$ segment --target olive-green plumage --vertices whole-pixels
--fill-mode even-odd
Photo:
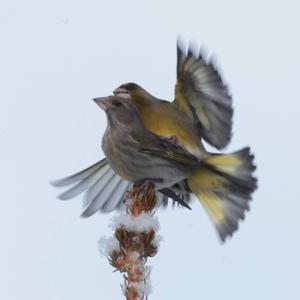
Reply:
[[[233,233],[237,228],[238,220],[244,217],[244,212],[249,208],[248,203],[256,186],[256,179],[251,175],[254,169],[253,156],[249,154],[249,147],[235,153],[219,155],[209,154],[199,162],[199,159],[178,145],[174,145],[171,141],[162,139],[145,128],[138,111],[131,99],[121,99],[117,97],[98,98],[97,102],[106,113],[108,124],[102,143],[102,147],[109,164],[115,172],[123,178],[134,183],[142,182],[148,180],[154,183],[158,190],[171,188],[178,183],[185,182],[187,187],[187,191],[195,194],[204,206],[217,229],[222,240]]]
[[[108,125],[102,145],[106,158],[83,171],[52,183],[57,186],[73,186],[58,197],[63,200],[70,199],[85,191],[85,208],[82,216],[89,217],[98,211],[109,212],[120,206],[122,199],[133,183],[149,180],[154,183],[158,192],[158,205],[167,203],[168,196],[188,208],[187,202],[192,194],[196,195],[208,213],[217,230],[222,242],[237,229],[239,220],[244,218],[245,211],[249,209],[249,202],[256,187],[256,180],[253,176],[254,167],[253,158],[248,147],[230,154],[212,154],[206,151],[202,143],[203,139],[217,149],[223,149],[229,142],[231,137],[233,109],[231,96],[214,63],[201,52],[197,53],[189,48],[187,53],[178,42],[177,51],[177,79],[175,87],[175,98],[173,102],[164,101],[153,96],[141,87],[134,83],[123,84],[114,91],[115,96],[93,99],[107,113]]]
[[[233,233],[237,228],[239,220],[244,218],[245,211],[249,209],[249,202],[252,194],[256,187],[256,180],[252,174],[255,168],[253,164],[253,157],[249,152],[249,148],[230,154],[213,154],[207,153],[201,160],[179,145],[169,140],[152,133],[145,127],[137,108],[132,100],[116,96],[95,99],[96,103],[106,112],[108,123],[106,131],[103,137],[102,146],[106,159],[75,175],[56,181],[53,185],[64,186],[76,183],[72,188],[60,195],[60,199],[69,199],[86,190],[86,206],[82,216],[89,217],[98,210],[105,211],[110,211],[120,204],[123,196],[130,184],[142,182],[148,180],[154,183],[157,190],[186,206],[186,203],[176,197],[176,192],[183,193],[187,196],[191,194],[195,194],[207,211],[219,234],[222,241]]]
[[[182,46],[178,42],[177,51],[177,81],[175,87],[175,100],[172,102],[162,100],[155,97],[138,85],[134,83],[128,83],[122,85],[113,92],[122,97],[130,97],[137,107],[141,118],[146,128],[155,134],[166,137],[176,136],[177,139],[181,146],[201,159],[207,155],[201,141],[203,139],[216,148],[221,149],[227,145],[231,138],[232,120],[233,111],[232,106],[232,100],[227,87],[220,75],[214,63],[204,56],[202,52],[197,53],[190,48],[186,54]]]

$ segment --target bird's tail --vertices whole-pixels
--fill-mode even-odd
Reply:
[[[230,154],[214,154],[210,156],[201,163],[200,167],[193,172],[192,176],[188,178],[187,182],[190,189],[198,198],[205,208],[216,227],[222,242],[227,236],[231,236],[234,231],[238,228],[238,221],[244,218],[245,211],[249,209],[249,202],[251,199],[251,195],[257,187],[257,179],[252,175],[256,167],[253,163],[254,156],[250,154],[250,148],[248,147]]]

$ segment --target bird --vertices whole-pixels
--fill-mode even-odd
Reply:
[[[246,148],[231,154],[210,154],[200,162],[198,158],[180,146],[158,136],[146,129],[134,104],[130,99],[126,100],[111,96],[98,99],[97,104],[106,112],[108,125],[104,134],[102,142],[102,148],[110,166],[121,178],[133,183],[148,181],[152,182],[158,190],[173,187],[177,182],[185,181],[189,192],[195,194],[203,204],[217,228],[222,241],[237,228],[237,220],[244,217],[244,210],[248,208],[248,201],[252,193],[256,188],[256,180],[252,174],[255,168],[253,161],[254,157],[249,153],[250,149]]]
[[[136,84],[131,83],[122,85],[113,92],[120,97],[131,99],[136,105],[146,127],[152,132],[164,138],[170,139],[174,143],[180,143],[183,148],[195,155],[200,159],[208,155],[202,143],[202,138],[215,144],[217,148],[225,147],[231,137],[232,115],[231,96],[218,71],[212,62],[207,59],[203,51],[196,55],[191,46],[185,51],[182,41],[178,38],[177,47],[177,71],[176,98],[173,103],[157,99]],[[69,186],[76,182],[76,185],[57,197],[64,200],[70,199],[87,190],[84,199],[85,206],[91,205],[95,210],[109,211],[120,204],[117,200],[111,200],[107,206],[105,196],[101,202],[94,191],[102,187],[101,182],[97,180],[104,170],[109,168],[108,162],[104,159],[76,174],[52,182],[57,186]],[[167,207],[169,197],[179,203],[178,195],[182,199],[181,204],[188,207],[187,203],[190,199],[183,182],[173,187],[173,191],[167,190],[161,190],[158,195],[158,202]],[[106,175],[107,180],[118,175],[111,170]],[[211,127],[210,131],[204,130],[205,124]],[[126,188],[131,188],[131,183],[127,183]],[[141,105],[146,101],[149,105]],[[213,124],[208,125],[208,121]],[[84,211],[83,216],[87,216]]]
[[[130,97],[137,107],[141,118],[146,128],[152,132],[163,137],[171,139],[173,142],[178,143],[189,152],[201,159],[206,156],[206,152],[202,142],[205,141],[219,150],[227,146],[231,138],[233,110],[232,103],[232,98],[227,85],[222,78],[220,72],[217,68],[215,62],[206,55],[203,50],[196,51],[194,46],[190,46],[186,52],[180,38],[177,43],[177,79],[175,87],[175,99],[171,102],[157,98],[136,83],[127,83],[121,85],[113,91],[114,94],[124,98]]]
[[[176,144],[180,144],[183,148],[195,156],[200,160],[208,156],[208,154],[203,144],[203,140],[219,150],[225,147],[229,142],[231,137],[233,109],[232,106],[232,99],[229,90],[222,77],[213,60],[208,58],[203,50],[197,51],[190,45],[186,52],[183,42],[178,38],[177,47],[177,80],[175,88],[175,100],[171,102],[159,99],[153,96],[144,89],[135,83],[129,83],[121,85],[113,91],[114,94],[126,99],[130,98],[134,103],[138,109],[139,114],[146,128],[153,133],[171,141]],[[189,195],[186,191],[185,183],[181,182],[176,184],[173,188],[172,195],[170,190],[161,190],[159,194],[160,201],[166,206],[167,200],[165,196],[172,197],[175,201],[180,202],[176,195],[180,195],[182,205],[188,207],[186,202],[190,200]],[[78,179],[78,187],[74,190],[68,191],[60,196],[60,198],[69,198],[89,188],[88,184],[89,180],[85,179],[83,186]],[[91,168],[86,169],[85,174],[99,167],[99,172],[103,164],[107,165],[107,161],[103,160]],[[87,192],[86,197],[86,202],[92,204],[96,196]],[[70,179],[59,182],[66,186]],[[81,178],[80,173],[74,178]]]
[[[238,228],[238,221],[244,218],[245,211],[249,209],[249,203],[252,194],[257,186],[257,181],[253,174],[255,169],[254,158],[248,147],[230,154],[209,154],[200,161],[197,157],[179,145],[152,133],[144,125],[137,108],[132,100],[117,96],[96,98],[95,102],[105,111],[107,118],[107,127],[102,140],[102,148],[106,158],[106,164],[95,166],[94,172],[90,171],[84,171],[72,177],[59,182],[63,185],[68,181],[77,181],[82,184],[82,180],[90,179],[89,173],[96,175],[93,182],[98,182],[94,187],[99,187],[99,181],[101,182],[101,188],[94,192],[97,196],[98,201],[93,201],[85,210],[84,215],[88,216],[94,213],[96,208],[108,206],[113,207],[108,197],[117,202],[116,191],[122,190],[123,184],[127,182],[133,184],[148,181],[152,182],[157,190],[167,189],[173,191],[173,187],[183,182],[187,193],[196,195],[208,213],[216,228],[222,242]],[[110,171],[114,172],[116,176],[111,176]],[[102,170],[100,174],[98,169]]]
[[[210,161],[218,164],[220,168],[214,168],[214,172],[225,171],[230,173],[230,169],[235,162],[237,175],[245,168],[254,183],[251,192],[238,196],[234,193],[230,197],[232,201],[240,202],[239,197],[243,199],[242,204],[242,213],[239,217],[234,219],[234,225],[224,225],[216,226],[222,241],[236,229],[238,219],[244,218],[244,211],[249,209],[249,203],[252,193],[256,187],[256,179],[249,173],[254,171],[253,156],[249,153],[251,148],[247,147],[235,153],[227,154],[210,155],[206,150],[203,144],[203,140],[219,150],[227,146],[231,138],[233,109],[231,95],[214,61],[206,55],[203,49],[198,52],[191,45],[186,52],[182,42],[178,39],[177,48],[177,79],[175,87],[175,100],[170,102],[156,98],[144,89],[135,83],[122,84],[112,92],[120,99],[128,99],[133,102],[146,129],[167,142],[171,143],[197,158],[199,162]],[[62,200],[67,200],[73,198],[79,194],[85,192],[83,217],[89,217],[98,211],[105,212],[110,212],[122,206],[122,199],[128,190],[132,187],[132,183],[118,175],[111,167],[106,157],[95,164],[75,174],[52,182],[55,187],[70,187],[57,197]],[[158,206],[165,206],[169,203],[168,197],[188,208],[192,193],[187,180],[182,180],[171,187],[158,189]],[[194,189],[196,195],[209,213],[212,220],[216,219],[215,215],[218,210],[213,204],[220,208],[223,197],[221,192],[205,192],[205,187],[202,181],[203,190]],[[198,186],[196,178],[207,176],[206,184],[211,186],[218,176],[209,176],[210,172],[206,169],[201,171],[195,171],[199,176],[192,176],[189,180],[190,185]],[[230,179],[231,187],[235,186],[232,182],[238,180],[239,176]],[[103,97],[93,99],[97,103]],[[214,208],[215,214],[211,213]],[[214,200],[207,200],[209,197]]]

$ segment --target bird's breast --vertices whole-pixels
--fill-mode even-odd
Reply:
[[[108,134],[105,134],[102,142],[102,148],[107,159],[110,165],[115,172],[124,179],[133,182],[138,182],[146,180],[150,180],[153,181],[158,189],[169,187],[189,176],[191,171],[189,167],[178,164],[166,159],[140,151],[135,144],[133,145],[123,138],[117,140]]]

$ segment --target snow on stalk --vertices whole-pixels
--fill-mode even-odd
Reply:
[[[126,207],[126,212],[114,217],[112,221],[111,227],[115,230],[114,237],[108,239],[102,238],[100,241],[100,247],[104,255],[107,256],[111,265],[123,274],[124,278],[123,292],[127,300],[141,300],[146,299],[151,292],[150,275],[151,268],[146,265],[148,257],[152,257],[158,252],[158,242],[161,238],[155,234],[159,228],[158,218],[154,214],[154,210],[156,203],[156,192],[152,183],[148,182],[142,184],[136,185],[129,191],[124,200]]]

